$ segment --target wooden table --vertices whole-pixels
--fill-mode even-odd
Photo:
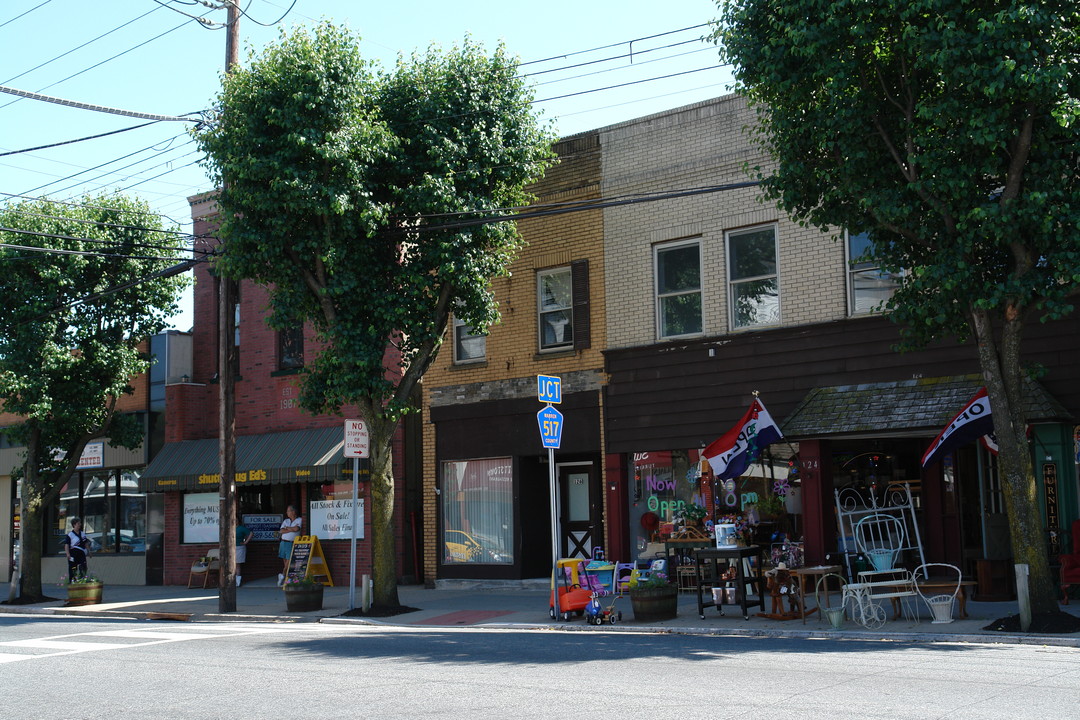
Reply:
[[[704,608],[709,607],[717,607],[720,615],[724,615],[723,604],[703,600],[703,586],[706,579],[703,573],[703,563],[711,562],[713,566],[712,578],[720,578],[721,574],[716,566],[719,560],[724,560],[729,566],[733,560],[736,568],[735,588],[737,604],[742,608],[744,619],[749,620],[747,584],[755,591],[758,598],[755,604],[760,605],[761,611],[765,612],[765,597],[764,586],[765,578],[763,574],[764,552],[761,546],[753,545],[741,547],[699,549],[694,552],[698,608],[700,618],[705,619]],[[744,565],[749,558],[757,558],[756,575],[746,576]]]
[[[798,578],[800,597],[802,623],[805,624],[806,616],[815,612],[820,612],[820,608],[816,606],[810,610],[806,610],[806,579],[812,580],[815,590],[821,577],[831,574],[840,575],[842,569],[840,565],[819,566],[794,568],[789,573]],[[826,601],[828,602],[832,591],[826,581],[825,588]],[[841,589],[836,590],[842,593]]]

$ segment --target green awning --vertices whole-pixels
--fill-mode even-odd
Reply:
[[[345,466],[343,455],[344,424],[334,427],[236,437],[236,481],[238,485],[341,480]],[[219,439],[210,439],[167,443],[140,477],[140,490],[145,491],[169,491],[216,488],[220,482]]]
[[[786,439],[794,440],[827,437],[875,437],[934,436],[943,429],[985,383],[978,374],[954,377],[924,378],[901,381],[818,388],[812,389],[782,423],[781,428]],[[1031,422],[1071,421],[1070,413],[1036,381],[1027,378],[1025,382],[1025,400],[1028,417]]]

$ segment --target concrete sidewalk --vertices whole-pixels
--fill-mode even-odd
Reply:
[[[945,624],[932,624],[924,606],[919,623],[909,619],[890,620],[877,630],[867,630],[847,619],[838,631],[813,614],[804,622],[797,620],[780,621],[756,616],[752,607],[749,621],[744,619],[738,606],[726,606],[722,617],[714,607],[704,609],[704,620],[698,615],[696,593],[680,594],[678,616],[672,620],[648,623],[635,622],[628,597],[618,599],[615,606],[624,618],[615,625],[590,626],[580,617],[567,622],[550,620],[545,580],[520,583],[460,583],[432,589],[416,586],[399,587],[400,602],[416,611],[385,618],[342,617],[349,609],[349,587],[329,587],[325,589],[323,610],[304,613],[289,613],[281,590],[271,578],[251,582],[237,589],[237,613],[219,614],[217,589],[185,588],[173,586],[105,586],[102,604],[67,608],[63,599],[32,605],[0,605],[0,613],[32,615],[127,618],[158,620],[354,623],[375,626],[429,627],[487,627],[602,632],[654,632],[799,638],[820,637],[911,642],[950,642],[1017,643],[1080,647],[1080,634],[1017,634],[982,629],[995,620],[1017,614],[1017,602],[990,603],[967,601],[968,618]],[[1060,608],[1080,617],[1080,603]],[[63,589],[48,590],[46,594],[63,595]]]

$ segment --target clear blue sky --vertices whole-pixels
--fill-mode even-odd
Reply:
[[[243,0],[241,61],[275,38],[280,29],[325,19],[347,25],[361,36],[364,53],[389,68],[398,56],[436,44],[451,46],[468,34],[491,50],[500,40],[526,64],[523,68],[535,84],[538,112],[564,136],[729,93],[731,74],[719,65],[716,48],[698,39],[709,31],[701,25],[717,16],[715,4],[709,0],[547,2],[543,4],[413,0],[378,3],[338,0]],[[84,103],[159,115],[180,115],[209,107],[216,92],[224,62],[225,30],[205,28],[181,12],[223,24],[225,10],[211,10],[196,0],[4,0],[0,5],[0,85]],[[84,142],[0,157],[0,203],[17,194],[44,195],[56,200],[77,199],[82,193],[118,189],[140,196],[186,231],[191,229],[187,197],[211,189],[185,123],[159,122],[146,127]],[[0,154],[140,125],[147,121],[67,107],[0,93]],[[190,297],[174,326],[184,330],[190,328]]]

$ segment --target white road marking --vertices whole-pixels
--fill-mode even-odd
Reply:
[[[245,627],[241,628],[222,628],[212,632],[203,632],[197,629],[190,632],[173,632],[150,629],[95,631],[12,641],[0,642],[0,650],[7,648],[23,648],[29,650],[49,650],[53,652],[17,654],[0,652],[0,663],[5,663],[104,650],[121,649],[192,640],[223,638],[274,632],[290,632],[288,628]],[[136,641],[128,643],[108,643],[89,639],[95,637],[127,638]],[[81,641],[75,638],[88,638]]]

